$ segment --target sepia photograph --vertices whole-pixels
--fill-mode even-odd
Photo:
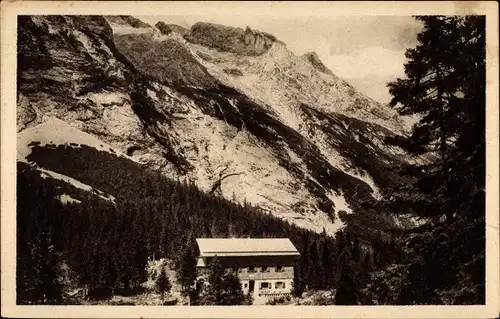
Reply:
[[[318,306],[446,306],[495,306],[498,314],[498,198],[487,201],[487,196],[498,196],[498,141],[498,126],[498,38],[491,50],[487,47],[487,22],[496,27],[488,37],[498,37],[498,15],[489,16],[473,6],[458,6],[456,13],[419,12],[338,14],[334,3],[310,2],[309,7],[329,5],[333,15],[302,11],[309,3],[298,2],[293,15],[281,7],[293,7],[293,2],[191,2],[186,4],[165,1],[160,12],[132,2],[142,10],[120,10],[120,2],[108,2],[108,10],[76,12],[49,12],[22,12],[10,18],[12,54],[6,54],[2,33],[2,60],[9,56],[11,101],[2,96],[2,257],[7,247],[12,257],[8,274],[2,260],[2,293],[6,293],[4,275],[11,274],[13,306],[89,306],[83,309],[120,309],[138,305],[161,310],[161,316],[186,315],[185,309],[205,310],[209,306],[227,306],[239,316],[298,316],[291,309],[309,309],[312,318]],[[495,247],[487,254],[487,232]],[[7,85],[2,61],[2,92]],[[5,153],[12,152],[8,174]],[[488,136],[487,121],[497,122]],[[487,82],[487,72],[496,71],[492,80]],[[352,316],[339,310],[331,316]],[[7,120],[15,131],[6,133]],[[485,162],[491,156],[497,168]],[[5,134],[12,136],[7,148]],[[14,235],[6,241],[5,230]],[[7,209],[5,198],[12,195]]]

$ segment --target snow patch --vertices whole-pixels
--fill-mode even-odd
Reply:
[[[92,187],[77,180],[71,177],[49,170],[42,168],[35,168],[41,172],[41,178],[50,178],[62,181],[67,183],[75,187],[89,192],[103,199],[112,202],[113,204],[117,203],[115,197],[111,195]]]
[[[149,28],[135,28],[131,26],[124,25],[112,23],[108,21],[108,22],[112,29],[114,34],[142,34],[153,33],[155,29]]]
[[[62,204],[77,204],[81,203],[81,201],[70,196],[71,195],[65,194],[61,194],[58,198]]]
[[[295,164],[303,164],[303,160],[293,151],[287,146],[289,145],[285,145],[284,147],[287,152],[291,162]]]
[[[118,104],[123,103],[126,99],[127,101],[127,96],[124,94],[120,92],[115,92],[101,91],[103,92],[95,93],[91,93],[86,95],[85,97],[97,104]]]
[[[404,214],[397,216],[393,216],[394,223],[398,226],[404,229],[409,229],[417,227],[422,226],[432,221],[431,220],[430,218],[421,217],[417,217],[413,215],[409,214]]]
[[[147,95],[154,100],[157,101],[158,99],[156,92],[153,91],[148,88],[147,91]]]
[[[347,213],[348,214],[352,214],[353,212],[348,203],[347,203],[343,194],[335,192],[336,191],[330,191],[325,195],[333,202],[335,206],[336,212],[343,211]],[[338,215],[337,213],[337,217],[338,219]]]
[[[73,33],[77,39],[77,40],[81,42],[84,47],[86,51],[90,52],[94,52],[95,51],[93,46],[90,42],[87,36],[83,33],[75,30]]]
[[[27,156],[31,153],[33,145],[29,143],[36,143],[40,146],[51,144],[58,145],[68,145],[72,143],[89,146],[101,151],[105,151],[110,152],[111,146],[103,142],[94,136],[74,128],[67,123],[59,119],[51,117],[45,122],[33,127],[28,128],[18,133],[17,138],[17,159],[20,161],[27,162]]]

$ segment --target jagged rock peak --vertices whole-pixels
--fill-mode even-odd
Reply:
[[[320,59],[316,52],[308,52],[303,55],[303,58],[310,62],[313,66],[313,67],[322,72],[331,75],[333,75],[332,71],[327,68]]]
[[[148,24],[132,16],[124,15],[117,15],[115,16],[105,16],[106,20],[110,22],[110,23],[127,26],[130,26],[134,28],[150,28],[152,27]]]
[[[155,26],[162,34],[167,35],[173,32],[179,34],[183,36],[189,33],[189,30],[179,25],[173,24],[168,24],[162,21],[160,21],[155,24]]]
[[[196,22],[191,28],[190,33],[185,36],[186,40],[193,43],[202,45],[217,49],[217,50],[235,53],[243,55],[260,55],[268,51],[275,42],[279,42],[274,36],[267,33],[254,30],[247,26],[245,30],[238,27],[232,27],[216,24],[204,22]]]

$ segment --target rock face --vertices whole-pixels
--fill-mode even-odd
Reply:
[[[63,120],[75,128],[91,134],[121,150],[125,150],[132,145],[141,144],[143,152],[134,153],[136,160],[140,161],[143,156],[148,158],[149,165],[159,167],[166,164],[167,160],[161,155],[165,150],[164,145],[159,149],[138,115],[151,111],[146,103],[137,102],[146,99],[146,89],[141,86],[142,76],[135,72],[131,63],[123,57],[115,47],[113,30],[103,17],[73,16],[23,16],[18,19],[18,111],[17,115],[18,131],[44,122],[54,117]]]
[[[128,25],[134,28],[148,28],[152,27],[148,24],[138,19],[131,16],[121,15],[117,16],[106,16],[107,20],[112,23],[124,25]]]
[[[259,31],[253,30],[248,27],[244,30],[241,28],[229,27],[210,23],[198,22],[192,26],[189,34],[185,36],[186,40],[193,43],[202,45],[222,51],[235,53],[243,55],[252,55],[250,56],[260,55],[268,51],[269,49],[277,40],[274,36]]]
[[[174,24],[168,24],[164,22],[161,21],[157,23],[156,22],[155,26],[162,34],[167,35],[171,33],[171,32],[175,32],[183,36],[189,33],[189,30],[181,26]]]
[[[171,85],[186,85],[206,87],[215,87],[215,80],[206,70],[203,66],[199,64],[186,47],[183,42],[173,38],[166,38],[162,41],[158,41],[150,34],[145,33],[141,34],[126,34],[116,35],[114,38],[117,49],[128,59],[140,73],[152,78],[159,82]]]
[[[403,125],[389,110],[361,94],[326,69],[315,55],[295,56],[273,37],[261,32],[201,23],[196,23],[184,37],[176,31],[166,33],[158,28],[137,28],[109,18],[78,16],[25,16],[18,19],[18,130],[23,131],[55,118],[78,130],[93,136],[121,154],[171,177],[194,181],[201,189],[235,201],[248,201],[279,217],[315,231],[333,233],[345,224],[338,215],[358,213],[365,201],[376,199],[383,195],[379,188],[398,183],[399,178],[392,168],[401,166],[407,161],[399,150],[384,146],[383,139],[401,132]]]
[[[170,28],[170,26],[165,23],[160,21],[161,22],[156,23],[155,26],[162,34],[167,35],[174,31]]]
[[[332,71],[327,68],[322,62],[319,58],[317,54],[314,52],[310,52],[303,55],[303,57],[309,61],[313,66],[313,67],[322,72],[333,76],[333,75]]]

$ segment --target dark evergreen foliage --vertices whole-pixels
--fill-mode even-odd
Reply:
[[[185,244],[182,248],[177,265],[177,270],[178,282],[182,285],[183,292],[188,293],[189,291],[189,287],[193,285],[194,281],[196,278],[196,259],[197,255],[195,239],[191,231],[187,236]]]
[[[204,296],[202,296],[202,304],[209,305],[236,305],[251,304],[251,300],[247,300],[248,297],[243,294],[242,288],[238,278],[237,273],[225,270],[221,265],[217,257],[215,257],[210,264],[210,269],[208,281],[209,285],[208,290]]]
[[[210,270],[208,280],[209,286],[207,294],[204,297],[204,304],[209,305],[220,305],[222,301],[223,289],[223,283],[225,272],[216,255],[212,260],[210,266]]]
[[[405,66],[406,77],[389,84],[394,104],[400,114],[418,114],[420,119],[413,128],[412,134],[408,139],[396,141],[400,145],[405,146],[411,154],[433,154],[431,162],[408,169],[407,173],[416,176],[416,182],[394,190],[394,197],[387,202],[385,209],[400,212],[396,207],[406,206],[411,213],[428,220],[427,224],[400,236],[405,246],[405,253],[392,258],[391,262],[400,263],[405,267],[396,301],[401,304],[469,303],[484,304],[485,230],[485,51],[485,16],[420,16],[416,18],[423,23],[424,29],[418,36],[419,43],[416,48],[407,51],[408,62]]]
[[[169,279],[167,275],[164,267],[163,266],[159,275],[156,280],[156,287],[157,291],[161,294],[162,302],[163,304],[164,300],[164,297],[165,293],[169,293],[172,287],[172,286]]]
[[[349,270],[344,267],[342,269],[340,281],[336,291],[335,300],[335,305],[356,305],[358,301],[357,296],[356,285],[352,276]]]
[[[223,281],[223,291],[221,296],[220,305],[241,305],[245,303],[245,297],[246,297],[243,293],[242,289],[237,273],[229,272],[224,276]]]
[[[77,275],[78,284],[96,287],[103,285],[123,289],[136,289],[145,279],[147,258],[168,258],[174,261],[179,280],[188,295],[194,294],[189,288],[194,279],[195,257],[197,253],[194,238],[199,237],[233,236],[272,237],[289,237],[302,254],[297,263],[297,289],[303,290],[307,288],[330,289],[336,285],[338,278],[336,267],[337,260],[334,239],[324,234],[317,234],[289,224],[246,203],[239,205],[218,197],[204,193],[191,184],[170,180],[156,172],[150,171],[123,157],[84,146],[77,148],[69,146],[35,146],[29,159],[41,166],[76,179],[116,198],[114,203],[60,181],[41,178],[40,173],[24,163],[18,163],[18,230],[23,240],[18,243],[19,258],[26,258],[25,242],[30,242],[32,228],[36,225],[37,229],[54,228],[52,237],[61,261],[65,261]],[[56,197],[64,193],[78,199],[83,203],[62,205]],[[39,204],[48,205],[45,215],[39,214]],[[26,266],[20,261],[18,271]]]

